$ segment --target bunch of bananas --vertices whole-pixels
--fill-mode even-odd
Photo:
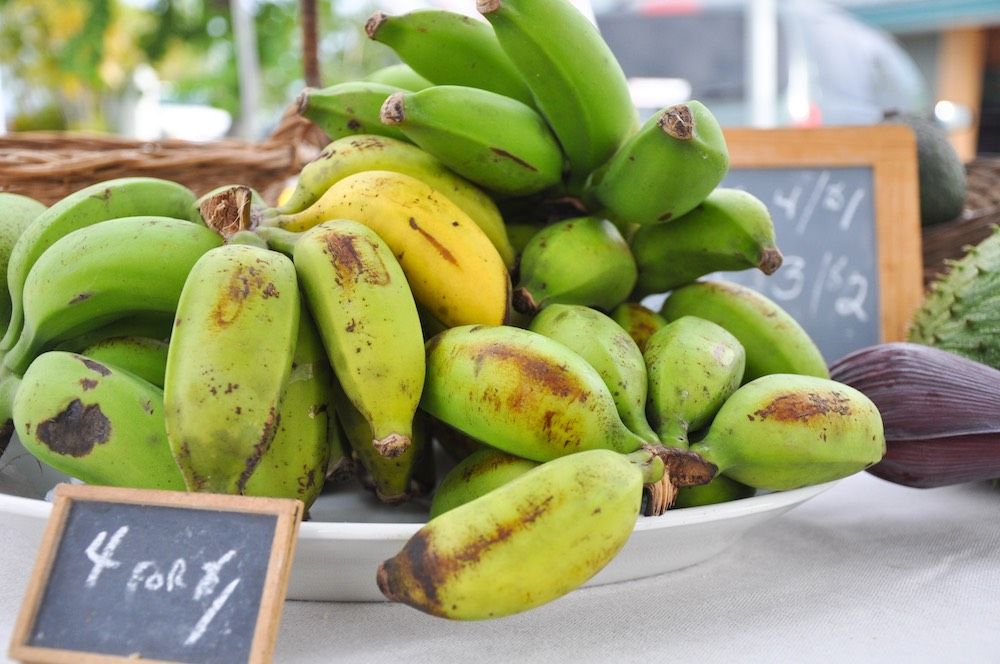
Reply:
[[[702,278],[715,271],[757,268],[769,274],[782,264],[767,208],[748,193],[718,188],[729,164],[723,133],[707,108],[695,101],[663,109],[640,127],[621,69],[596,30],[567,0],[478,0],[485,22],[436,9],[370,17],[365,31],[404,60],[366,79],[302,93],[299,109],[334,139],[273,208],[246,186],[225,187],[200,197],[168,181],[132,179],[103,182],[43,210],[0,200],[3,215],[33,217],[13,245],[7,272],[10,308],[0,385],[0,413],[36,457],[89,483],[315,499],[328,479],[350,469],[386,504],[433,491],[432,518],[376,575],[385,596],[441,617],[471,619],[508,615],[560,597],[598,572],[625,543],[639,515],[834,480],[876,463],[885,451],[882,424],[875,406],[858,391],[830,380],[824,360],[802,328],[776,304],[752,289]],[[461,462],[436,484],[429,452],[436,440]],[[642,306],[639,297],[671,291],[659,313]]]

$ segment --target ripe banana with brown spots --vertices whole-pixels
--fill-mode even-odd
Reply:
[[[331,365],[344,392],[370,425],[373,437],[370,443],[382,456],[393,457],[402,454],[411,443],[413,423],[424,381],[425,363],[422,331],[413,296],[400,266],[389,247],[368,227],[352,221],[328,221],[308,230],[294,246],[294,264],[308,306],[316,322]]]
[[[643,483],[656,483],[664,474],[663,462],[651,452],[643,450],[628,456],[608,450],[589,450],[544,463],[480,497],[441,514],[422,527],[394,557],[381,563],[376,577],[384,596],[438,617],[462,620],[495,618],[522,612],[553,600],[582,585],[614,557],[631,535],[641,506]]]
[[[169,345],[164,388],[167,433],[172,450],[190,491],[243,494],[251,474],[267,451],[277,431],[281,398],[290,374],[299,325],[300,301],[294,265],[287,257],[275,252],[248,245],[223,245],[204,254],[190,271],[178,303],[174,329]]]

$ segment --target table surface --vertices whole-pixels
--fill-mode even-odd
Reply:
[[[489,622],[455,623],[427,616],[402,605],[288,601],[284,608],[275,662],[471,662],[482,664],[493,662],[726,662],[1000,662],[1000,490],[985,482],[922,491],[894,485],[864,473],[845,479],[825,493],[756,528],[723,553],[697,566],[647,579],[581,590],[527,613]],[[7,539],[0,552],[0,652],[5,653],[35,557],[35,546]]]

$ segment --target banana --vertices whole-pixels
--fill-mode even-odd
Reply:
[[[248,479],[268,449],[279,427],[280,400],[290,374],[299,321],[300,301],[293,263],[281,254],[246,245],[225,245],[206,252],[191,269],[178,301],[174,332],[170,340],[164,389],[166,427],[171,449],[189,490],[222,493],[244,493]]]
[[[641,227],[632,239],[631,246],[638,268],[637,292],[641,294],[662,293],[692,282],[709,273],[757,268],[769,276],[781,266],[782,254],[775,245],[774,229],[771,217],[765,205],[751,194],[740,190],[717,188],[701,203],[688,213],[672,222]]]
[[[327,145],[318,157],[302,168],[295,189],[285,204],[273,210],[269,214],[291,214],[305,209],[314,203],[334,184],[350,175],[371,170],[386,170],[405,174],[422,181],[460,207],[486,234],[508,267],[513,266],[514,254],[501,214],[492,199],[476,186],[454,173],[432,156],[412,144],[385,137],[370,135],[357,135],[336,140]]]
[[[439,85],[416,92],[398,92],[387,98],[380,111],[381,123],[400,129],[406,137],[463,177],[503,196],[523,196],[546,190],[562,180],[564,157],[558,142],[540,115],[529,106],[499,94],[471,87],[451,85]]]
[[[624,223],[645,225],[674,220],[695,208],[722,180],[728,170],[729,160],[727,147],[719,124],[706,107],[696,100],[670,107],[653,115],[615,154],[606,164],[592,174],[587,183],[585,197],[591,206]]]
[[[319,334],[303,304],[300,308],[299,324],[291,371],[282,396],[277,428],[273,439],[245,484],[244,495],[299,499],[303,502],[306,510],[313,504],[323,488],[328,468],[331,451],[328,427],[336,428],[336,422],[332,415],[331,372]]]
[[[506,234],[513,249],[515,256],[520,256],[533,237],[542,230],[542,226],[537,224],[519,223],[506,224]]]
[[[742,484],[720,474],[707,484],[693,487],[686,487],[679,489],[673,507],[678,508],[693,507],[717,504],[754,496],[757,489]]]
[[[485,234],[464,212],[444,196],[419,180],[403,174],[386,171],[367,171],[349,176],[337,182],[315,203],[304,211],[291,215],[278,215],[265,220],[265,224],[299,232],[331,219],[347,219],[359,222],[374,230],[392,250],[404,272],[417,302],[425,307],[430,314],[448,326],[476,323],[496,325],[506,320],[510,299],[510,280],[502,259]]]
[[[621,304],[612,311],[611,316],[633,339],[641,352],[644,352],[649,338],[654,333],[668,323],[664,318],[650,309],[638,303],[628,302]]]
[[[7,281],[7,268],[14,247],[21,234],[38,216],[46,210],[46,206],[35,200],[23,195],[6,192],[0,192],[0,329],[5,329],[10,319],[11,313],[11,301]]]
[[[594,25],[567,0],[477,0],[477,8],[492,25],[500,45],[518,70],[533,94],[536,106],[552,128],[567,155],[571,174],[577,181],[581,180],[612,156],[621,144],[638,126],[638,116],[631,99],[626,78],[616,59]]]
[[[166,314],[174,311],[188,272],[202,254],[221,243],[221,237],[205,227],[178,219],[154,217],[128,217],[103,222],[71,232],[54,243],[34,264],[23,286],[23,330],[17,343],[4,358],[4,365],[17,374],[23,372],[38,353],[56,343],[95,329],[114,320],[141,313]]]
[[[139,215],[163,216],[188,219],[195,196],[191,191],[179,184],[155,178],[122,178],[92,185],[62,199],[36,218],[34,222],[21,234],[11,253],[7,268],[7,281],[12,307],[10,323],[0,345],[0,350],[9,350],[19,338],[23,322],[22,301],[23,288],[29,272],[40,256],[58,240],[71,232],[106,220]]]
[[[450,329],[432,338],[427,344],[427,375],[421,403],[423,410],[462,432],[508,453],[535,461],[544,461],[587,449],[609,449],[627,453],[639,449],[645,441],[626,427],[619,417],[613,397],[599,374],[581,357],[561,344],[535,332],[504,326],[463,326]]]
[[[393,17],[378,10],[370,16],[365,25],[367,37],[391,48],[406,63],[422,76],[437,85],[460,85],[484,89],[516,100],[527,105],[533,105],[532,93],[516,68],[500,46],[489,24],[458,13],[436,9],[421,9]]]
[[[743,484],[759,489],[780,491],[836,480],[864,469],[878,462],[886,452],[882,420],[876,407],[864,394],[848,386],[827,379],[791,374],[771,374],[757,379],[741,387],[723,405],[703,439],[691,446],[691,450],[718,467],[720,473]]]
[[[433,418],[429,418],[429,432],[433,439],[453,461],[459,462],[476,452],[486,447],[475,439]]]
[[[349,221],[333,221],[320,224],[307,232],[294,246],[294,265],[309,308],[315,318],[329,359],[341,387],[372,428],[372,443],[380,454],[391,457],[401,454],[411,443],[413,418],[418,406],[425,373],[423,338],[416,307],[405,277],[391,250],[372,230],[361,224]]]
[[[539,463],[518,457],[492,448],[484,447],[466,458],[455,466],[443,479],[435,491],[429,513],[431,519],[482,496],[537,467]]]
[[[635,262],[627,245],[619,232],[610,222],[591,217],[580,217],[552,224],[536,234],[527,245],[521,257],[519,268],[520,281],[513,294],[513,305],[519,312],[532,314],[551,303],[576,304],[611,310],[625,299],[634,287],[637,275]]]
[[[108,364],[130,372],[161,389],[164,383],[168,344],[163,340],[134,336],[122,336],[105,339],[85,348],[81,354],[95,361]]]
[[[153,489],[184,490],[184,483],[168,445],[164,421],[163,394],[161,390],[131,373],[80,355],[52,350],[37,357],[25,373],[13,405],[13,418],[19,438],[27,450],[40,460],[58,470],[91,484]]]
[[[403,90],[414,91],[430,87],[433,83],[418,74],[408,65],[400,63],[381,68],[367,75],[363,80],[370,82],[391,86]]]
[[[406,141],[405,135],[396,128],[384,125],[380,122],[380,110],[383,103],[389,95],[402,91],[398,87],[371,82],[359,81],[342,82],[324,89],[307,89],[300,94],[297,100],[298,113],[313,122],[332,139],[359,134],[376,134]]]
[[[558,598],[586,582],[615,556],[633,532],[641,504],[643,482],[654,482],[664,471],[659,459],[645,450],[629,457],[607,450],[590,450],[544,463],[489,493],[434,518],[413,535],[397,555],[381,563],[376,576],[379,589],[389,599],[442,618],[469,620],[495,618],[522,612]]]
[[[397,504],[408,501],[414,492],[414,478],[419,461],[429,450],[430,446],[426,431],[426,418],[417,416],[414,420],[411,443],[402,453],[394,457],[387,457],[378,453],[372,444],[373,432],[367,420],[356,408],[335,379],[332,386],[333,402],[356,466],[360,465],[365,485],[371,488],[380,502],[388,504]]]
[[[86,349],[107,340],[122,337],[142,337],[159,341],[168,341],[172,330],[174,319],[174,310],[169,312],[141,313],[118,319],[92,330],[66,340],[56,345],[54,349],[77,353],[81,353]]]
[[[647,372],[642,353],[629,335],[608,316],[584,306],[553,304],[545,308],[532,321],[528,329],[557,341],[582,357],[597,371],[610,391],[622,421],[631,431],[648,443],[659,444],[660,440],[647,421],[645,411],[647,392]]]
[[[706,280],[677,289],[664,302],[660,314],[670,322],[689,314],[718,324],[735,336],[746,351],[746,366],[742,382],[748,382],[766,374],[783,373],[808,375],[824,378],[830,377],[827,366],[816,345],[796,321],[776,303],[753,289],[730,282]]]
[[[688,449],[688,432],[697,431],[707,424],[726,400],[740,385],[744,372],[746,358],[744,349],[735,337],[717,324],[694,316],[684,316],[673,321],[650,337],[643,357],[648,371],[650,418],[664,444],[681,449]]]

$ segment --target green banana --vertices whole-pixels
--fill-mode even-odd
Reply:
[[[168,341],[172,330],[174,321],[174,311],[166,312],[142,313],[115,320],[90,331],[68,339],[57,344],[54,349],[77,353],[106,340],[122,337],[143,337],[160,341]]]
[[[421,404],[424,410],[449,425],[485,443],[514,455],[537,461],[544,461],[587,449],[609,449],[627,453],[639,449],[645,442],[622,423],[610,392],[599,374],[581,357],[561,344],[537,333],[508,326],[462,326],[449,329],[427,342],[427,374]]]
[[[23,322],[23,288],[30,270],[42,254],[58,240],[71,232],[111,219],[141,215],[148,215],[188,219],[195,196],[187,187],[166,180],[142,177],[116,179],[89,186],[62,199],[36,218],[34,222],[21,234],[11,253],[7,268],[7,281],[12,307],[10,323],[0,345],[0,350],[9,350],[19,338]]]
[[[770,214],[764,204],[751,194],[740,190],[717,188],[702,203],[673,222],[641,227],[632,239],[631,246],[638,268],[637,290],[639,294],[662,293],[692,282],[709,273],[757,268],[769,276],[781,266],[782,254],[775,245],[774,229]]]
[[[174,311],[188,272],[202,254],[221,243],[221,238],[209,229],[183,220],[162,217],[128,217],[103,222],[71,232],[57,241],[36,261],[23,285],[23,330],[17,343],[4,358],[4,365],[17,374],[23,372],[38,353],[59,342],[95,329],[111,321],[140,313],[169,313]]]
[[[422,332],[414,300],[402,270],[391,250],[374,231],[361,224],[350,221],[328,221],[310,229],[294,247],[294,263],[308,306],[316,321],[332,367],[343,390],[369,423],[373,433],[372,443],[380,454],[390,457],[400,455],[411,442],[413,418],[418,406],[425,370]]]
[[[130,372],[161,389],[164,383],[168,345],[165,341],[137,336],[122,336],[105,339],[85,348],[81,354],[95,361],[108,364]]]
[[[14,246],[25,229],[40,215],[46,210],[46,206],[35,200],[23,195],[7,192],[0,192],[0,329],[5,329],[10,320],[11,314],[11,301],[7,281],[7,268]]]
[[[739,387],[744,373],[746,358],[744,349],[733,335],[717,324],[694,316],[683,316],[663,327],[650,337],[643,357],[648,371],[650,417],[664,445],[686,450],[688,446],[688,433],[704,428],[730,395]]]
[[[722,406],[704,438],[691,446],[691,450],[718,467],[720,473],[743,484],[760,489],[781,491],[836,480],[862,470],[878,462],[885,454],[885,441],[881,417],[875,405],[862,393],[846,385],[822,378],[789,374],[771,374],[757,379],[741,387]]]
[[[423,150],[411,144],[390,138],[371,135],[358,135],[339,139],[328,144],[317,158],[304,166],[299,175],[295,190],[285,203],[267,214],[291,214],[302,211],[314,203],[333,185],[348,176],[365,171],[387,170],[415,177],[439,192],[464,211],[489,238],[509,268],[513,263],[514,252],[507,234],[503,219],[496,205],[488,195],[471,183],[456,174]]]
[[[274,437],[245,484],[244,495],[297,499],[302,501],[307,511],[322,491],[327,473],[331,451],[328,427],[337,428],[332,413],[331,372],[319,334],[303,303],[300,307],[299,324],[292,361],[291,372],[282,395],[277,427]]]
[[[668,323],[664,318],[650,309],[638,303],[630,302],[625,302],[614,309],[611,314],[612,319],[622,327],[633,339],[641,352],[644,352],[649,338],[654,333]]]
[[[80,355],[52,350],[37,357],[25,373],[13,405],[13,418],[19,438],[27,450],[40,460],[58,470],[91,484],[153,489],[184,490],[184,482],[171,454],[164,424],[163,394],[161,390],[131,373]]]
[[[377,10],[367,21],[364,28],[368,37],[393,49],[396,54],[422,76],[438,85],[455,85],[475,87],[509,97],[529,106],[533,104],[532,93],[512,62],[500,46],[489,24],[455,12],[437,9],[420,9],[394,17]]]
[[[724,178],[729,166],[728,150],[719,124],[706,107],[696,100],[670,107],[653,115],[615,154],[607,163],[593,173],[588,180],[585,196],[593,209],[599,209],[620,222],[644,225],[674,220],[692,210],[708,196]]]
[[[673,291],[663,304],[660,314],[670,322],[688,314],[714,322],[734,335],[746,351],[746,366],[743,378],[744,384],[766,374],[783,373],[798,374],[829,378],[829,373],[826,364],[816,345],[797,322],[777,304],[762,294],[748,287],[729,282],[708,280],[685,286]]]
[[[484,447],[459,463],[444,477],[434,493],[429,514],[431,519],[482,496],[537,467],[539,463],[525,459],[488,447]]]
[[[551,303],[576,304],[611,310],[625,299],[634,287],[637,273],[634,259],[625,241],[612,223],[592,217],[579,217],[549,225],[534,236],[523,251],[519,266],[520,281],[512,295],[514,308],[523,313],[534,313]]]
[[[350,81],[319,89],[307,89],[300,94],[297,101],[299,114],[313,122],[332,139],[359,134],[376,134],[406,141],[405,135],[397,128],[383,125],[380,120],[380,108],[389,95],[402,91],[398,87],[371,82],[359,81]]]
[[[172,452],[190,491],[240,494],[277,433],[280,401],[290,374],[299,321],[300,301],[294,266],[284,255],[247,245],[225,245],[207,251],[191,269],[178,301],[174,332],[170,340],[164,390],[166,428]]]
[[[380,502],[388,504],[396,504],[408,501],[414,492],[414,481],[418,464],[430,447],[427,435],[425,417],[414,417],[411,444],[400,454],[393,457],[386,457],[378,453],[372,444],[373,434],[367,419],[358,411],[335,379],[332,386],[333,403],[357,468],[363,471],[364,483],[372,489]]]
[[[693,507],[717,504],[755,496],[756,489],[742,484],[720,474],[707,484],[693,487],[685,487],[678,490],[673,507],[678,508]]]
[[[416,92],[393,93],[382,106],[380,118],[383,123],[400,129],[406,137],[462,176],[496,193],[507,196],[522,196],[542,191],[560,182],[562,178],[564,158],[558,142],[540,115],[527,105],[499,94],[476,88],[452,85],[439,85]]]
[[[582,357],[597,371],[610,391],[622,421],[631,431],[648,443],[659,444],[660,440],[646,419],[647,375],[643,354],[629,335],[609,317],[593,309],[578,305],[551,304],[532,319],[529,329],[557,341]]]
[[[392,86],[402,90],[413,91],[420,90],[433,85],[433,83],[421,76],[408,65],[403,63],[382,67],[368,75],[363,80],[369,82]]]
[[[386,597],[438,617],[467,620],[494,618],[522,612],[558,598],[586,582],[615,556],[633,532],[641,504],[643,482],[655,482],[663,473],[663,463],[647,450],[628,456],[605,450],[591,450],[549,461],[481,497],[446,512],[424,525],[406,544],[396,556],[380,563],[377,574],[378,587]]]
[[[537,224],[519,223],[506,224],[506,234],[514,251],[514,256],[520,256],[531,240],[543,227]]]
[[[580,181],[609,158],[638,125],[638,116],[631,99],[626,78],[618,62],[594,25],[567,0],[477,0],[477,8],[493,26],[498,41],[531,90],[537,107],[554,131],[567,156],[572,177]]]

